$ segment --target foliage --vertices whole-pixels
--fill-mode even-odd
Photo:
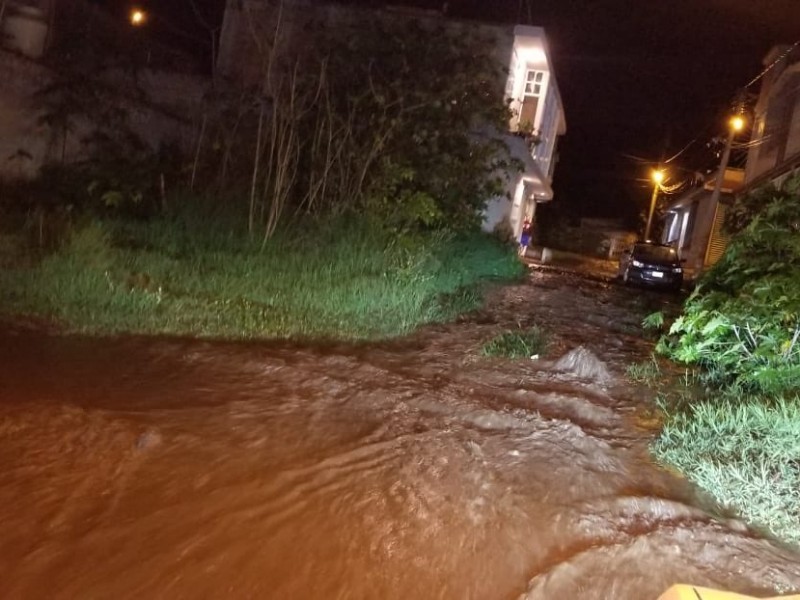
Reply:
[[[510,111],[503,101],[503,70],[492,54],[496,41],[476,31],[467,36],[439,24],[421,24],[412,18],[385,19],[366,12],[357,14],[344,30],[356,29],[360,35],[347,35],[342,29],[309,23],[316,41],[312,48],[275,55],[270,37],[255,37],[253,44],[264,68],[254,89],[219,86],[207,98],[202,137],[197,146],[193,179],[223,188],[250,189],[248,228],[266,239],[275,234],[279,225],[297,215],[334,216],[353,211],[366,214],[389,233],[436,229],[461,231],[478,225],[486,200],[504,192],[503,174],[516,167],[496,132],[506,129]],[[441,75],[441,64],[448,64],[447,75]]]
[[[86,211],[146,216],[163,209],[165,187],[176,185],[180,167],[180,157],[176,148],[165,146],[155,150],[147,145],[130,126],[126,101],[131,95],[142,102],[146,99],[138,84],[138,74],[146,60],[152,69],[148,56],[151,50],[140,35],[129,27],[122,28],[106,15],[85,3],[66,0],[59,8],[60,26],[55,33],[46,59],[51,73],[34,97],[40,112],[39,123],[48,127],[51,135],[50,162],[43,167],[37,180],[28,184],[29,194],[21,200],[24,207],[45,215],[45,221],[61,209],[78,215]]]
[[[32,266],[18,265],[0,271],[0,312],[8,315],[29,314],[54,319],[70,331],[164,333],[234,338],[334,337],[344,339],[382,338],[404,334],[425,323],[447,321],[480,305],[482,282],[519,277],[521,267],[513,254],[486,236],[421,235],[403,243],[383,237],[364,221],[352,217],[335,222],[306,223],[302,229],[283,231],[271,239],[264,250],[244,236],[241,221],[217,212],[213,220],[194,203],[185,211],[149,220],[95,220],[77,229],[62,248]]]
[[[655,357],[653,355],[650,360],[629,365],[627,369],[627,375],[632,381],[645,384],[651,386],[655,386],[661,375],[661,369]]]
[[[691,480],[710,493],[726,508],[735,510],[754,525],[766,528],[782,539],[796,544],[800,543],[800,465],[800,398],[794,397],[765,402],[764,398],[743,398],[701,402],[688,405],[686,409],[670,412],[660,437],[652,449],[658,460],[680,470]]]
[[[678,361],[704,366],[708,385],[772,394],[800,387],[800,218],[800,196],[796,179],[786,189],[793,191],[775,195],[754,214],[749,223],[731,242],[722,259],[704,275],[685,305],[683,314],[672,324],[668,334],[659,342],[659,350]],[[748,198],[743,204],[751,205],[754,199]],[[757,197],[764,198],[764,192],[758,192]]]
[[[791,202],[792,196],[797,196],[800,179],[789,180],[780,190],[771,184],[756,189],[736,201],[725,213],[724,229],[729,234],[734,235],[744,230],[761,211],[767,205],[773,202],[780,203]]]
[[[482,347],[482,354],[485,356],[515,358],[530,358],[544,353],[547,346],[547,337],[543,330],[536,325],[530,328],[507,331],[493,338]]]
[[[367,199],[379,195],[387,175],[391,177],[399,170],[405,173],[402,188],[409,194],[423,193],[435,203],[434,213],[427,213],[428,220],[458,228],[475,224],[486,200],[501,192],[499,182],[491,176],[499,166],[509,166],[498,141],[491,138],[490,129],[505,129],[510,115],[503,102],[502,71],[491,51],[497,41],[474,30],[469,36],[440,24],[424,26],[413,20],[400,20],[394,23],[373,19],[357,26],[370,34],[351,37],[344,46],[335,40],[329,62],[335,97],[352,96],[352,90],[371,89],[365,100],[366,114],[377,115],[367,125],[368,135],[385,137],[382,147],[382,160],[373,180],[364,188]],[[440,74],[441,64],[448,65],[446,77]],[[409,202],[411,213],[419,211],[413,202]]]
[[[51,154],[61,163],[65,162],[68,146],[79,143],[86,145],[89,153],[102,153],[103,148],[93,146],[93,138],[112,140],[122,145],[129,141],[139,144],[126,125],[126,113],[120,106],[118,90],[106,80],[108,74],[112,80],[123,74],[130,74],[133,81],[140,66],[144,64],[146,53],[142,44],[136,42],[135,33],[128,28],[121,28],[102,13],[84,3],[66,0],[59,7],[59,27],[55,29],[46,60],[50,68],[50,76],[34,96],[40,110],[39,123],[50,128],[53,146],[58,146],[58,151]]]
[[[654,329],[659,330],[663,328],[665,323],[665,316],[663,311],[658,311],[651,313],[644,318],[642,322],[642,326],[646,329]]]

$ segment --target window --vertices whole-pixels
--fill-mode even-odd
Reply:
[[[697,214],[699,209],[699,201],[695,200],[691,205],[687,216],[688,220],[686,221],[683,245],[681,249],[686,250],[690,249],[692,245],[692,239],[694,232],[695,222],[697,218]]]
[[[544,96],[545,92],[547,76],[545,71],[528,69],[526,73],[524,81],[523,94],[519,111],[518,130],[530,134],[534,133],[539,124],[538,118],[540,106],[540,99]]]
[[[665,229],[665,233],[663,240],[665,244],[674,244],[679,241],[684,218],[685,213],[674,211],[669,211],[667,214],[667,221]]]
[[[667,261],[672,261],[677,260],[677,254],[675,249],[669,246],[648,244],[635,244],[633,250],[633,256],[644,260]]]
[[[529,97],[527,96],[539,97],[542,93],[545,72],[541,71],[533,70],[528,70],[526,75],[524,91],[524,96]]]

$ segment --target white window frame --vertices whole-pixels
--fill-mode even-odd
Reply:
[[[523,85],[523,97],[541,97],[546,88],[547,72],[542,70],[534,69],[528,69],[527,68]]]

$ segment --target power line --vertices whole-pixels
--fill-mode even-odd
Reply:
[[[800,40],[798,40],[790,45],[787,50],[783,53],[770,64],[758,75],[746,85],[742,88],[745,90],[750,87],[757,82],[762,78],[780,62],[790,54],[800,45]]]

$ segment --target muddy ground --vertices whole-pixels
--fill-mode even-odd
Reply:
[[[627,365],[647,359],[653,344],[640,335],[641,316],[675,300],[567,274],[533,271],[528,282],[495,291],[488,308],[457,323],[430,327],[406,339],[378,344],[316,346],[142,338],[96,339],[60,336],[6,326],[0,335],[0,598],[84,598],[564,599],[653,599],[674,582],[687,582],[755,594],[800,589],[800,558],[720,511],[677,476],[653,466],[646,448],[654,433],[649,392],[626,381]],[[504,329],[539,324],[552,336],[548,353],[536,361],[482,358],[481,345]]]

